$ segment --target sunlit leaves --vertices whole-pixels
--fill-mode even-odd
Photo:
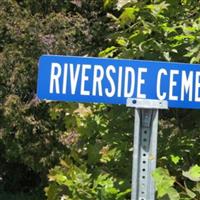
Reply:
[[[134,0],[117,0],[117,9],[121,10],[119,9],[123,8],[123,6],[131,2],[134,2]]]
[[[155,182],[157,193],[158,191],[158,197],[162,197],[167,194],[170,199],[171,200],[179,200],[180,198],[179,194],[178,193],[173,187],[175,180],[175,178],[170,176],[168,171],[165,169],[159,167],[152,173]]]
[[[151,10],[151,14],[156,18],[158,17],[163,18],[164,16],[162,14],[164,11],[168,9],[169,4],[168,4],[164,1],[159,4],[151,4],[146,6],[146,8],[150,9]]]
[[[111,161],[114,160],[112,161],[117,161],[119,159],[120,155],[120,150],[116,148],[111,148],[107,145],[108,146],[105,146],[101,149],[99,153],[100,153],[101,157],[100,160],[102,163],[106,163]]]
[[[121,25],[123,26],[131,23],[135,21],[136,17],[135,15],[137,11],[138,12],[139,9],[136,7],[127,7],[127,9],[126,7],[120,16],[119,19]]]
[[[117,0],[103,0],[104,4],[104,8],[107,8],[113,6],[116,1]]]
[[[181,159],[179,156],[172,155],[170,156],[172,161],[176,166],[178,164]]]
[[[109,200],[116,199],[121,200],[127,193],[131,193],[129,189],[121,192],[118,188],[115,187],[116,183],[116,179],[107,173],[101,173],[96,177],[92,177],[92,174],[88,173],[85,167],[81,166],[77,167],[68,161],[61,160],[61,165],[54,168],[50,171],[49,177],[50,184],[45,190],[47,196],[49,200],[55,200],[67,198],[67,199],[76,200],[78,199],[83,200],[87,199],[90,200],[96,199],[97,200],[105,199]]]
[[[200,11],[199,2],[190,0],[142,1],[137,0],[71,1],[21,1],[3,0],[0,4],[0,37],[1,41],[0,48],[0,82],[1,88],[0,95],[1,125],[0,132],[3,145],[2,162],[3,169],[5,163],[12,161],[23,163],[45,176],[46,170],[56,164],[49,173],[49,186],[46,192],[49,200],[65,199],[70,200],[103,200],[121,200],[130,199],[130,189],[132,146],[133,112],[125,107],[100,104],[85,105],[81,104],[41,102],[35,97],[37,62],[40,54],[45,53],[96,56],[101,49],[106,49],[98,55],[106,57],[175,61],[200,63]],[[162,168],[158,168],[154,175],[159,198],[175,200],[180,196],[182,200],[199,199],[200,190],[199,179],[199,166],[195,164],[200,162],[199,137],[199,111],[183,111],[171,110],[167,112],[161,112],[161,118],[164,118],[165,123],[160,123],[158,158],[158,166],[167,167],[170,173]],[[67,157],[71,160],[57,164],[57,159]],[[108,34],[112,30],[114,34]]]
[[[157,1],[149,3],[138,1],[132,1],[125,4],[122,3],[121,14],[115,20],[117,24],[120,24],[118,37],[122,37],[126,39],[126,43],[129,46],[123,46],[123,48],[119,48],[114,52],[116,53],[108,55],[115,57],[139,58],[155,60],[160,60],[175,61],[196,63],[200,61],[200,56],[198,52],[199,39],[199,19],[198,2],[190,3],[192,2],[173,1],[167,0],[165,1]],[[116,45],[118,45],[118,40],[114,37]],[[193,10],[193,16],[190,11],[190,10]],[[106,51],[104,56],[107,56]]]
[[[188,186],[185,186],[185,188],[187,195],[191,198],[195,198],[196,196],[196,194],[191,190],[186,187]]]
[[[117,51],[117,47],[113,46],[108,48],[107,48],[99,53],[99,56],[102,57],[113,57],[114,53]]]
[[[192,166],[188,171],[183,171],[183,176],[184,176],[188,178],[193,181],[200,181],[200,167],[197,165]]]
[[[130,176],[124,176],[131,173],[131,163],[129,159],[132,154],[127,151],[131,148],[129,144],[126,140],[133,135],[129,133],[130,127],[129,117],[132,123],[131,112],[127,112],[128,110],[119,106],[110,106],[103,104],[91,104],[93,105],[86,104],[82,104],[77,107],[73,104],[75,106],[60,104],[60,106],[55,106],[54,111],[60,113],[65,118],[70,121],[69,116],[71,116],[74,120],[74,131],[75,131],[78,136],[78,141],[67,146],[70,152],[68,157],[70,161],[64,162],[66,164],[61,163],[58,167],[60,169],[66,168],[64,169],[72,168],[72,171],[67,170],[60,174],[60,170],[55,172],[53,175],[51,170],[50,172],[49,179],[49,187],[46,191],[50,190],[55,181],[60,185],[56,187],[56,191],[59,195],[59,197],[63,196],[69,196],[69,198],[76,200],[78,196],[84,200],[87,196],[86,194],[80,197],[79,191],[73,192],[73,194],[67,190],[62,190],[66,183],[65,176],[69,180],[75,179],[72,185],[67,184],[67,187],[71,192],[73,188],[77,188],[77,181],[75,176],[68,176],[71,172],[79,170],[77,169],[83,170],[82,166],[84,166],[84,173],[91,174],[91,177],[86,182],[91,185],[89,190],[85,190],[90,196],[91,200],[101,198],[110,200],[114,199],[123,200],[130,197],[130,193],[129,180]],[[70,132],[73,131],[69,129],[69,124],[67,123],[68,130],[63,133],[61,138],[63,145],[71,135]],[[123,121],[129,122],[126,127],[123,126],[124,122]],[[59,180],[55,178],[59,174]],[[49,199],[49,192],[46,193]],[[62,193],[59,193],[61,189]],[[65,113],[68,115],[63,115]],[[120,175],[115,175],[120,173]]]
[[[120,37],[116,39],[116,43],[121,46],[127,46],[128,45],[128,41],[124,38],[122,37]]]
[[[91,150],[88,146],[89,140],[97,135],[98,131],[96,131],[97,123],[91,116],[90,107],[72,103],[66,104],[39,100],[36,95],[37,77],[37,65],[40,56],[45,53],[68,55],[85,55],[94,56],[110,42],[104,37],[109,32],[110,28],[102,1],[97,1],[93,0],[89,1],[61,1],[57,0],[47,1],[42,1],[30,0],[22,1],[2,0],[0,3],[0,96],[0,115],[1,151],[3,152],[1,158],[2,167],[0,173],[8,177],[12,176],[8,172],[9,167],[13,165],[12,163],[23,165],[32,170],[40,176],[37,186],[42,182],[46,184],[47,171],[57,163],[59,159],[69,155],[71,159],[78,161],[84,159],[93,164],[99,161],[98,154],[96,159],[92,159],[94,154],[86,158],[87,152]],[[11,182],[4,179],[3,184],[8,184],[20,188],[20,192],[25,189],[20,185],[25,179],[24,173],[13,176]],[[48,195],[54,198],[53,192],[60,189],[53,184]],[[56,180],[62,182],[62,178],[58,176]],[[88,119],[89,127],[86,122],[86,119]],[[98,148],[102,148],[103,144]],[[27,187],[27,182],[24,187]],[[81,140],[78,138],[82,136]]]

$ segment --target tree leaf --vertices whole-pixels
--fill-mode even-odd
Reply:
[[[119,44],[121,46],[127,46],[128,42],[125,38],[121,37],[120,37],[116,39],[117,44]]]
[[[131,0],[118,0],[117,3],[117,7],[119,10],[124,6],[129,3],[133,1]]]
[[[157,193],[158,191],[158,197],[162,197],[167,194],[170,193],[168,194],[172,196],[176,196],[176,195],[173,189],[171,189],[175,181],[174,177],[171,177],[169,174],[168,170],[167,170],[163,168],[160,167],[156,169],[152,174],[153,177],[155,182]]]
[[[130,23],[135,21],[136,18],[135,13],[140,9],[136,7],[127,7],[127,9],[126,7],[120,16],[119,19],[121,25],[123,26],[127,24],[131,24]]]
[[[99,53],[99,56],[102,57],[112,57],[115,52],[117,51],[117,47],[113,46],[112,46],[108,48],[107,48]]]
[[[193,181],[200,181],[200,166],[196,165],[192,166],[188,171],[183,171],[182,175],[183,173],[183,177],[184,176],[189,179]]]
[[[178,192],[172,187],[170,187],[169,189],[168,187],[167,193],[170,199],[171,200],[179,200],[180,198],[180,196]]]
[[[196,194],[192,191],[186,187],[186,193],[187,193],[189,197],[194,198],[196,197]]]
[[[177,165],[181,159],[179,156],[171,155],[170,156],[170,157],[172,161],[175,165]]]
[[[146,6],[146,8],[150,9],[151,10],[151,14],[155,17],[158,18],[156,17],[161,17],[161,18],[164,16],[160,15],[165,11],[163,10],[167,10],[169,5],[169,4],[164,1],[164,2],[159,3],[161,4],[151,4]]]
[[[104,8],[110,7],[114,2],[114,0],[104,0]]]

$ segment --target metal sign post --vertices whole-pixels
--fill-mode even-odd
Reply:
[[[135,112],[134,135],[134,146],[133,157],[132,180],[132,189],[131,200],[155,200],[155,189],[151,174],[156,167],[157,147],[157,140],[158,118],[158,109],[168,109],[168,102],[166,101],[153,100],[143,99],[138,99],[129,98],[127,101],[127,107],[135,107]]]

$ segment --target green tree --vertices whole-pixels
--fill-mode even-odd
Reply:
[[[68,159],[72,160],[74,165],[80,169],[84,166],[88,179],[84,179],[90,186],[90,190],[85,189],[90,196],[86,196],[78,190],[77,181],[71,183],[74,177],[77,177],[80,172],[74,169],[76,176],[72,176],[70,171],[62,164],[50,171],[49,180],[51,185],[46,190],[49,200],[51,197],[51,192],[58,195],[51,199],[56,199],[61,196],[65,199],[117,199],[118,194],[122,199],[130,199],[130,182],[131,158],[132,116],[132,111],[121,106],[95,105],[90,105],[91,114],[83,121],[76,116],[76,122],[72,126],[80,136],[77,144],[82,148],[78,151],[76,144],[74,149],[76,153],[75,159],[73,153],[66,158],[66,163],[71,163]],[[199,63],[199,28],[200,26],[199,1],[182,1],[163,0],[140,1],[104,0],[104,8],[108,13],[107,15],[112,22],[111,27],[114,32],[108,36],[111,42],[106,49],[100,52],[98,56],[108,57],[166,61]],[[199,152],[200,148],[197,141],[199,140],[199,112],[194,110],[170,110],[161,113],[159,140],[158,165],[159,167],[153,174],[156,183],[157,195],[157,199],[169,199],[173,200],[178,199],[199,199]],[[99,176],[103,176],[105,172],[112,178],[115,188],[116,193],[109,192],[111,196],[99,197],[98,189],[94,187],[95,183]],[[110,180],[109,179],[104,184],[104,188]],[[91,167],[91,161],[95,165]],[[93,120],[88,120],[93,116]],[[63,174],[57,178],[58,174]],[[121,181],[124,183],[120,186]]]
[[[106,40],[105,35],[109,32],[109,28],[107,24],[106,14],[102,8],[102,1],[68,1],[50,0],[46,1],[18,0],[2,0],[0,4],[0,89],[0,145],[1,151],[0,158],[1,162],[0,171],[0,175],[3,179],[2,183],[5,189],[12,191],[31,190],[31,188],[38,185],[38,180],[42,185],[46,184],[48,169],[54,166],[64,156],[70,153],[70,149],[61,141],[64,133],[67,129],[64,120],[64,112],[60,113],[55,118],[51,118],[51,111],[58,104],[52,103],[40,102],[37,98],[36,94],[37,76],[37,65],[39,58],[42,54],[54,54],[90,56],[96,55],[101,49],[105,48]],[[72,112],[77,105],[66,105],[66,109]],[[32,173],[32,180],[27,179]],[[30,181],[30,188],[26,187]]]
[[[113,44],[99,54],[100,56],[137,59],[154,60],[194,63],[199,63],[200,56],[199,51],[200,51],[199,40],[200,26],[199,1],[182,0],[174,1],[170,0],[134,1],[114,1],[104,1],[110,17],[117,26],[117,30],[111,35]],[[199,199],[199,190],[197,189],[199,184],[198,174],[199,166],[197,165],[200,161],[199,152],[200,148],[197,141],[199,140],[199,111],[191,110],[172,110],[161,113],[159,141],[158,164],[161,168],[155,171],[154,176],[157,185],[158,199],[168,198],[171,199]],[[187,175],[193,170],[198,172],[194,173],[196,178]],[[170,170],[170,174],[177,178],[170,177],[166,169]],[[114,10],[110,7],[115,5]],[[159,181],[164,180],[165,182]]]
[[[42,1],[30,0],[1,0],[0,5],[0,123],[0,162],[1,160],[0,175],[3,179],[4,188],[14,191],[24,190],[29,191],[39,183],[46,186],[46,178],[49,168],[48,185],[45,190],[48,199],[53,200],[62,199],[102,199],[114,199],[123,200],[130,199],[130,190],[132,150],[133,110],[122,106],[114,105],[40,102],[36,96],[37,64],[40,54],[54,54],[92,56],[98,55],[107,57],[156,60],[198,63],[200,58],[199,49],[200,11],[199,0],[168,0],[164,1],[158,0],[118,0],[92,1],[80,0],[69,1],[49,0]],[[158,199],[178,199],[187,200],[199,198],[199,176],[200,148],[198,144],[200,127],[199,120],[199,112],[194,110],[170,110],[161,113],[159,140],[158,164],[159,168],[153,174],[158,192]],[[39,180],[28,179],[30,173]]]

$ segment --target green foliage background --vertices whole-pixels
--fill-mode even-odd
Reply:
[[[109,57],[199,63],[200,59],[200,2],[196,0],[141,0],[95,0],[76,0],[72,1],[66,0],[0,0],[0,150],[0,175],[1,179],[0,183],[2,190],[14,193],[28,192],[32,193],[36,191],[38,195],[36,199],[62,200],[66,199],[70,200],[104,200],[123,200],[130,199],[130,187],[132,154],[133,110],[124,106],[97,104],[86,104],[50,102],[42,102],[38,100],[36,95],[37,73],[37,64],[40,54],[54,54]],[[200,136],[199,110],[170,110],[160,112],[160,128],[158,146],[158,167],[153,176],[156,182],[157,194],[157,199],[185,200],[200,199],[200,148],[199,144]],[[46,198],[42,192],[45,187]]]

